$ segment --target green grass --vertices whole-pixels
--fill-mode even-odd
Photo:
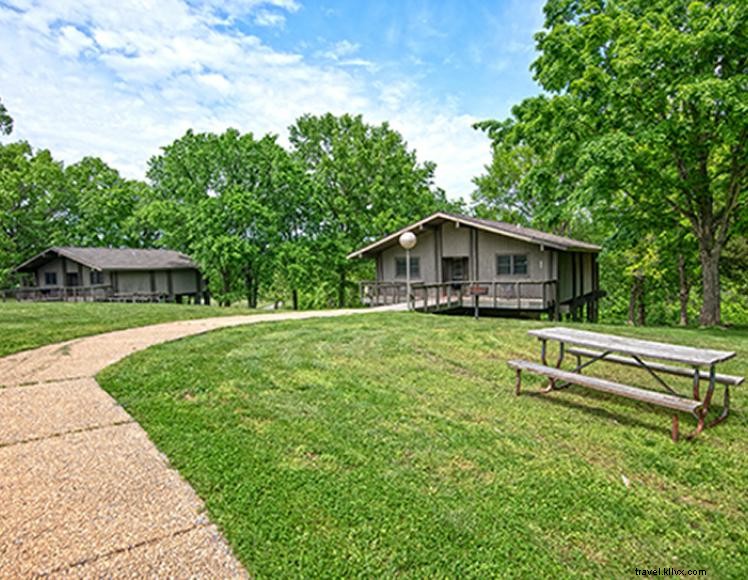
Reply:
[[[504,363],[510,357],[538,357],[538,344],[525,333],[541,323],[403,314],[374,314],[336,319],[274,323],[223,330],[156,347],[134,355],[101,373],[100,383],[143,425],[154,441],[203,498],[212,519],[219,524],[240,560],[256,577],[569,577],[634,577],[636,568],[705,569],[710,577],[748,577],[748,447],[745,409],[748,397],[736,388],[733,413],[727,422],[693,442],[671,443],[668,415],[631,402],[604,397],[574,388],[547,396],[513,396],[513,375]],[[724,365],[723,372],[748,374],[748,332],[739,329],[707,331],[597,326],[603,331],[738,351],[738,358]],[[600,373],[617,380],[636,381],[640,376],[635,369],[600,366]],[[541,380],[527,377],[526,389],[540,388]],[[693,423],[683,416],[684,429]]]
[[[0,303],[0,356],[57,342],[104,332],[171,321],[227,315],[237,315],[242,313],[241,309],[226,309],[213,306],[195,306],[171,304],[82,303],[39,303],[10,301]],[[253,311],[243,310],[247,314]]]

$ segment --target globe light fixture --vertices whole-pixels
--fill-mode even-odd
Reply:
[[[400,235],[399,239],[399,243],[406,251],[406,282],[407,302],[409,311],[413,309],[413,299],[411,291],[411,271],[410,250],[416,246],[417,240],[416,235],[408,231]]]

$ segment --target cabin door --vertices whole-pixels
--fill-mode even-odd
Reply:
[[[468,280],[468,257],[461,257],[459,258],[443,258],[443,266],[442,270],[443,274],[443,282],[460,282]]]

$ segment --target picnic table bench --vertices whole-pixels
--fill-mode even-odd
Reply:
[[[510,360],[507,364],[516,371],[515,393],[519,395],[521,391],[521,372],[525,371],[547,377],[550,383],[541,393],[558,390],[575,385],[673,410],[671,435],[674,442],[679,439],[679,412],[690,413],[697,420],[697,426],[689,438],[696,437],[705,429],[724,421],[729,413],[729,388],[743,383],[743,377],[716,373],[716,365],[735,356],[734,352],[704,349],[636,339],[568,328],[558,327],[529,331],[530,335],[537,337],[541,343],[541,363],[523,360]],[[639,368],[651,375],[666,393],[615,382],[583,374],[582,370],[599,361]],[[661,374],[692,378],[692,398],[681,395],[662,378]],[[724,386],[724,400],[721,413],[707,425],[706,420],[717,383]],[[547,362],[548,341],[558,342],[558,356],[554,367]],[[560,369],[566,354],[576,356],[576,367],[571,371]],[[707,381],[707,390],[702,398],[700,386],[701,381]],[[670,363],[677,363],[684,366],[676,366]]]

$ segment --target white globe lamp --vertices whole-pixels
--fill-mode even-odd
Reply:
[[[411,290],[411,269],[410,250],[416,246],[417,240],[416,235],[408,231],[400,235],[399,239],[399,243],[406,251],[406,285],[408,309],[413,309],[412,295]]]

